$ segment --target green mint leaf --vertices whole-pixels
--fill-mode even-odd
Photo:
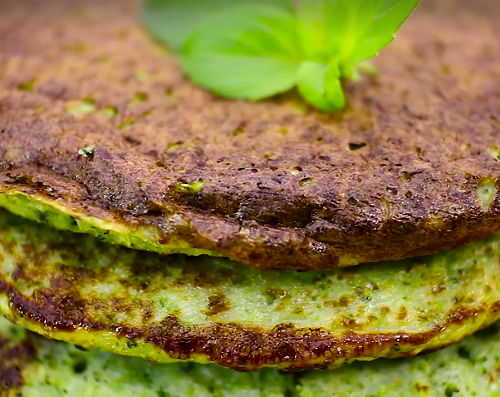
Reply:
[[[298,75],[298,88],[299,92],[305,100],[313,105],[317,108],[324,111],[331,111],[343,108],[345,105],[345,99],[340,79],[340,74],[338,67],[335,63],[329,65],[311,61],[306,61],[301,64]]]
[[[291,11],[268,6],[244,5],[220,12],[203,23],[197,28],[184,47],[181,57],[181,64],[186,74],[194,83],[225,97],[235,99],[260,100],[287,91],[296,85],[298,69],[304,56],[300,50],[297,34],[296,21]]]
[[[367,31],[373,17],[382,6],[385,0],[302,0],[297,7],[297,17],[301,23],[301,32],[302,44],[305,49],[314,48],[314,52],[309,52],[308,55],[318,60],[322,58],[327,59],[334,56],[340,59],[351,53],[352,49],[362,34]]]
[[[342,77],[351,78],[353,73],[353,68],[360,63],[376,56],[380,50],[391,42],[395,38],[395,33],[409,16],[420,0],[302,0],[297,7],[301,43],[310,58],[319,62],[331,62],[331,59],[337,59]]]
[[[154,35],[177,52],[186,75],[196,84],[222,96],[233,99],[260,100],[288,90],[296,86],[305,100],[322,110],[329,111],[344,108],[345,100],[341,82],[346,79],[359,79],[359,71],[375,71],[365,62],[378,55],[379,51],[393,40],[397,31],[418,4],[420,0],[299,0],[151,0],[147,1],[142,13],[142,20]]]
[[[291,0],[148,0],[145,4],[141,11],[141,19],[144,24],[150,31],[154,37],[166,44],[175,52],[180,52],[190,36],[199,25],[212,16],[227,9],[246,4],[257,4],[272,6],[284,10],[291,11],[293,7]]]
[[[385,47],[393,41],[395,34],[412,13],[421,0],[385,0],[377,15],[373,19],[368,31],[361,38],[358,42],[352,56],[357,64],[358,63],[365,61],[378,55],[378,51]]]

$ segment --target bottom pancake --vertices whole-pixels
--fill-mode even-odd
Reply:
[[[299,273],[258,269],[219,258],[174,255],[166,256],[129,249],[105,243],[91,236],[61,231],[20,218],[7,212],[0,212],[0,312],[17,324],[47,337],[62,340],[90,349],[104,350],[161,363],[183,360],[205,363],[213,362],[236,370],[255,370],[266,366],[283,369],[332,368],[351,361],[410,356],[457,342],[500,319],[500,235],[441,254],[384,264],[366,265],[333,271]]]
[[[381,360],[377,362],[353,364],[334,371],[309,371],[298,374],[289,374],[270,369],[252,373],[240,373],[215,366],[184,363],[159,365],[145,362],[140,359],[127,357],[101,352],[84,352],[64,343],[47,340],[9,323],[0,316],[0,397],[33,397],[46,396],[89,397],[99,396],[114,397],[342,397],[419,397],[423,396],[482,397],[497,397],[500,392],[500,327],[494,327],[470,337],[461,343],[440,351],[418,357],[398,360]]]

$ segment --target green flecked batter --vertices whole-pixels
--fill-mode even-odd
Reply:
[[[499,319],[500,283],[500,235],[494,235],[480,242],[437,255],[384,264],[364,265],[351,269],[316,272],[273,271],[254,268],[219,258],[176,255],[163,256],[107,244],[89,235],[58,231],[5,212],[0,212],[0,311],[13,321],[33,331],[88,348],[105,350],[161,362],[188,360],[204,363],[214,362],[230,368],[252,370],[267,366],[289,369],[316,367],[333,367],[356,360],[411,355],[453,343]]]
[[[99,218],[74,212],[67,207],[58,206],[55,202],[49,203],[14,191],[9,193],[0,193],[0,206],[16,214],[35,221],[45,223],[59,229],[71,231],[75,233],[87,233],[99,238],[104,241],[125,246],[131,248],[165,254],[180,253],[196,256],[201,255],[220,256],[220,253],[190,247],[185,241],[178,240],[169,244],[161,243],[158,231],[152,228],[140,226],[134,227],[117,222],[106,221]],[[194,189],[199,188],[201,182],[199,182],[184,188]]]
[[[500,397],[500,329],[496,327],[478,333],[459,344],[431,354],[408,359],[380,360],[376,363],[356,364],[332,371],[312,371],[292,375],[269,369],[251,373],[240,373],[211,365],[183,364],[156,365],[138,359],[100,352],[83,352],[68,344],[43,339],[9,323],[0,316],[0,340],[4,341],[0,354],[28,342],[35,346],[33,359],[15,367],[23,383],[8,389],[0,383],[0,397],[92,397],[96,396],[117,397],[336,397],[472,397]],[[1,362],[0,369],[5,375],[15,362],[15,356]]]

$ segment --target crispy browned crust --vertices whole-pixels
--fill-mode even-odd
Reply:
[[[381,75],[374,81],[347,84],[349,107],[344,113],[324,114],[296,109],[304,105],[293,94],[258,104],[222,100],[190,85],[182,76],[172,57],[165,56],[138,27],[135,15],[139,1],[3,0],[0,4],[0,190],[14,189],[56,200],[89,214],[133,225],[144,224],[159,228],[163,244],[180,237],[194,247],[217,251],[245,263],[261,267],[308,269],[329,268],[367,261],[390,260],[440,251],[479,239],[500,229],[500,199],[498,195],[486,209],[475,193],[479,184],[488,178],[499,187],[500,165],[494,147],[500,147],[500,50],[498,46],[500,3],[496,0],[425,0],[391,47],[376,61]],[[97,110],[85,116],[73,116],[64,111],[75,102],[89,97],[95,100]],[[191,183],[203,180],[201,192],[177,188],[179,183]],[[111,106],[119,113],[108,119],[99,110]],[[95,144],[93,154],[84,158],[77,150]]]

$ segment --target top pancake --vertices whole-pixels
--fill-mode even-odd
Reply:
[[[327,115],[307,108],[293,92],[264,103],[222,100],[188,83],[173,58],[151,41],[138,24],[139,0],[45,0],[2,0],[0,4],[0,193],[24,193],[77,217],[89,217],[133,231],[140,227],[151,231],[149,249],[165,252],[219,253],[258,267],[307,269],[330,268],[432,253],[477,240],[500,229],[500,198],[496,191],[500,181],[500,2],[496,0],[424,0],[393,43],[376,61],[380,76],[347,85],[349,105],[346,111]]]

